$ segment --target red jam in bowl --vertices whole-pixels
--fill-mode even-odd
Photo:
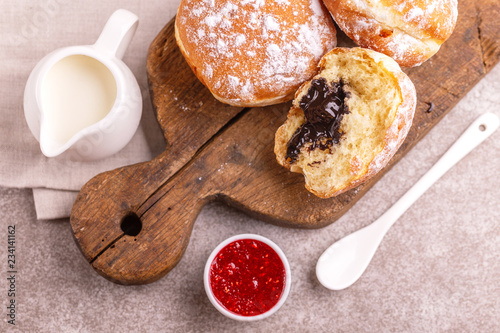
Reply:
[[[285,288],[286,282],[286,273],[284,265],[281,259],[274,249],[259,240],[251,239],[241,239],[226,245],[215,257],[211,264],[209,275],[209,281],[213,294],[219,303],[230,312],[243,316],[255,316],[265,313],[277,304]]]

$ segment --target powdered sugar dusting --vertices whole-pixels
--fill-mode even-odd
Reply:
[[[404,0],[400,0],[402,5],[402,10],[399,11],[400,14],[404,23],[412,24],[416,25],[419,29],[431,31],[438,36],[442,35],[446,35],[448,30],[449,30],[455,25],[457,17],[457,0],[426,0],[416,3],[412,1]],[[439,38],[445,39],[448,37],[443,36]],[[410,29],[407,28],[402,28],[406,31]]]
[[[405,21],[410,21],[423,16],[424,15],[424,11],[420,8],[411,8],[403,17]]]
[[[262,95],[286,96],[293,94],[300,84],[314,75],[317,64],[322,56],[336,45],[335,31],[331,19],[318,0],[298,0],[294,1],[284,0],[267,1],[261,0],[183,0],[177,18],[181,22],[186,22],[184,27],[186,39],[182,41],[188,55],[201,76],[214,93],[226,100],[236,102],[260,99]]]
[[[310,7],[312,10],[314,14],[314,15],[319,17],[323,15],[323,10],[322,6],[320,2],[320,0],[314,0],[310,1]]]
[[[269,31],[280,31],[280,26],[276,18],[272,16],[265,16],[264,21],[265,29]]]
[[[396,31],[394,34],[392,39],[387,43],[387,47],[391,50],[390,56],[398,62],[403,62],[408,52],[412,51],[411,49],[413,45],[421,43],[413,37],[404,33]]]
[[[440,45],[451,35],[457,19],[457,0],[396,0],[388,2],[384,2],[373,0],[339,0],[340,6],[350,15],[342,15],[342,10],[332,13],[338,24],[358,45],[370,48],[389,55],[404,66],[415,66],[424,61],[438,50]],[[349,16],[354,12],[360,13],[360,19],[352,20]],[[383,40],[379,37],[387,35]]]
[[[239,46],[243,44],[244,43],[246,39],[245,35],[241,34],[240,34],[236,36],[235,42],[235,46]]]
[[[448,32],[455,25],[457,17],[457,0],[422,0],[418,1],[410,0],[395,0],[392,6],[388,6],[382,3],[370,0],[353,0],[364,4],[366,11],[376,20],[390,27],[397,28],[414,37],[421,39],[429,37],[429,33],[440,36],[444,41],[448,36]]]

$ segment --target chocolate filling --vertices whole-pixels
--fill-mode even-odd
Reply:
[[[304,111],[306,122],[300,127],[295,132],[287,145],[287,151],[286,158],[291,163],[295,162],[300,152],[301,147],[306,143],[312,143],[308,148],[309,151],[317,148],[324,150],[328,149],[334,144],[338,144],[343,133],[339,130],[343,115],[349,113],[345,100],[350,96],[344,90],[344,84],[342,80],[328,84],[325,78],[321,78],[312,80],[311,86],[308,91],[302,98],[299,103],[300,108]]]

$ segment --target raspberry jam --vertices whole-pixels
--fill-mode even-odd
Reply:
[[[218,252],[211,264],[209,274],[209,282],[213,293],[219,304],[232,313],[243,316],[255,316],[265,313],[276,305],[282,295],[286,285],[286,273],[284,264],[276,251],[266,244],[258,240],[252,239],[241,239],[228,244]]]

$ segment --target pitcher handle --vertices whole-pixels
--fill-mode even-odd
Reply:
[[[116,10],[109,19],[95,44],[94,47],[103,52],[109,55],[122,59],[126,50],[134,35],[138,26],[138,16],[129,11],[124,9]]]

